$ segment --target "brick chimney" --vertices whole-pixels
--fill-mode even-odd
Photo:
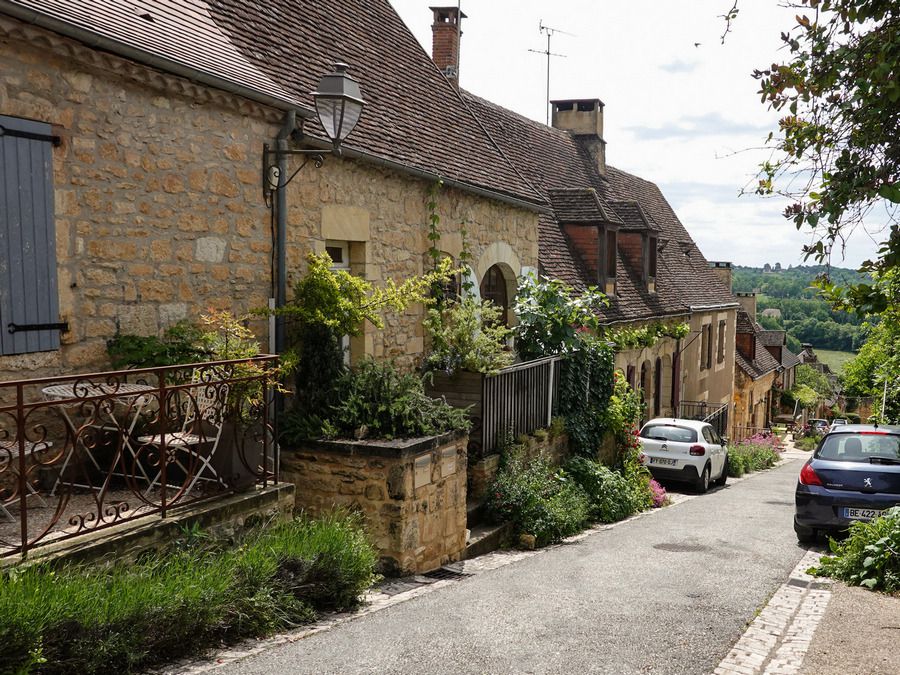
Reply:
[[[723,283],[728,290],[732,292],[733,271],[732,262],[710,261],[709,263],[710,267],[716,275]]]
[[[461,13],[458,7],[430,7],[434,15],[434,22],[432,26],[433,38],[432,58],[434,62],[454,86],[458,87],[459,75],[458,71],[461,30],[460,20],[466,17],[465,13]]]
[[[552,127],[559,129],[569,131],[581,141],[589,152],[594,161],[601,176],[606,176],[606,143],[603,137],[604,103],[598,99],[569,99],[552,101]]]

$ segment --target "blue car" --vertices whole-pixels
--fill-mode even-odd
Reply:
[[[802,467],[796,490],[794,528],[800,543],[814,542],[819,532],[833,534],[847,529],[852,522],[869,520],[878,516],[882,511],[900,504],[900,426],[856,425],[847,424],[836,427],[822,439],[813,455]]]

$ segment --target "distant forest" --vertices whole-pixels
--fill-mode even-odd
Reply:
[[[801,349],[801,344],[807,342],[820,349],[856,352],[866,340],[866,326],[856,315],[832,311],[829,305],[818,296],[818,292],[811,283],[827,269],[822,266],[802,266],[783,269],[777,266],[764,268],[734,266],[733,289],[736,293],[757,291],[757,320],[764,328],[786,330],[789,348],[796,353]],[[828,270],[831,277],[835,282],[858,282],[866,278],[854,270],[833,267]],[[779,309],[781,313],[781,319],[762,316],[762,311],[769,308]]]

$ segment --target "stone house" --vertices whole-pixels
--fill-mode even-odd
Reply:
[[[552,208],[539,216],[539,270],[542,275],[563,280],[580,292],[593,285],[607,294],[611,302],[601,318],[604,325],[637,327],[656,322],[690,324],[691,333],[683,339],[662,338],[652,347],[627,350],[616,354],[616,365],[632,384],[643,388],[648,416],[680,414],[682,401],[702,402],[711,410],[731,404],[735,361],[735,327],[737,304],[729,289],[715,274],[656,184],[607,165],[603,125],[604,104],[598,99],[553,101],[552,127],[538,123],[465,91],[459,92],[505,154]],[[456,7],[432,8],[435,14],[433,58],[441,69],[453,71],[457,52]]]
[[[756,322],[756,297],[754,293],[737,293],[742,306],[737,315],[736,363],[734,389],[734,433],[736,438],[745,437],[771,425],[773,402],[780,393],[779,383],[783,383],[786,370],[781,361],[765,343],[774,341],[769,334],[781,331],[764,331]],[[795,365],[790,358],[791,354],[785,345],[780,355],[791,365],[787,377],[792,380]]]
[[[460,225],[467,227],[476,279],[488,294],[514,287],[516,276],[538,267],[538,220],[549,209],[545,200],[498,149],[457,91],[422,50],[386,0],[352,0],[337,6],[305,0],[180,0],[148,5],[108,0],[99,13],[80,0],[0,0],[0,151],[5,197],[0,224],[0,379],[105,368],[105,341],[117,333],[155,334],[182,318],[194,318],[211,306],[240,312],[265,305],[279,293],[279,271],[289,283],[303,269],[306,252],[328,250],[337,263],[373,281],[419,276],[427,264],[428,189],[440,178],[445,186],[438,195],[442,250],[456,256],[461,247]],[[263,144],[330,149],[313,109],[311,93],[339,59],[348,62],[366,101],[359,123],[338,157],[326,154],[322,168],[305,167],[284,190],[285,247],[278,250],[277,205],[270,210],[263,193]],[[384,331],[367,330],[349,346],[355,359],[364,353],[413,363],[423,353],[422,309],[389,317]],[[253,327],[274,348],[267,321]],[[300,167],[300,158],[289,158],[289,173]],[[7,324],[27,327],[12,335]]]

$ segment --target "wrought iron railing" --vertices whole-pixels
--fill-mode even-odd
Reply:
[[[153,514],[163,517],[172,509],[278,480],[278,452],[270,419],[270,398],[277,356],[261,356],[257,358],[15,381],[0,383],[0,556],[24,554],[36,547],[75,537]]]
[[[510,366],[493,375],[484,377],[482,381],[482,412],[480,432],[482,456],[494,453],[503,442],[505,436],[510,435],[514,438],[548,426],[557,410],[561,356],[551,356]]]
[[[679,408],[679,417],[683,419],[689,419],[709,422],[720,436],[727,436],[728,428],[728,415],[729,405],[726,403],[722,404],[697,401],[681,401]]]

